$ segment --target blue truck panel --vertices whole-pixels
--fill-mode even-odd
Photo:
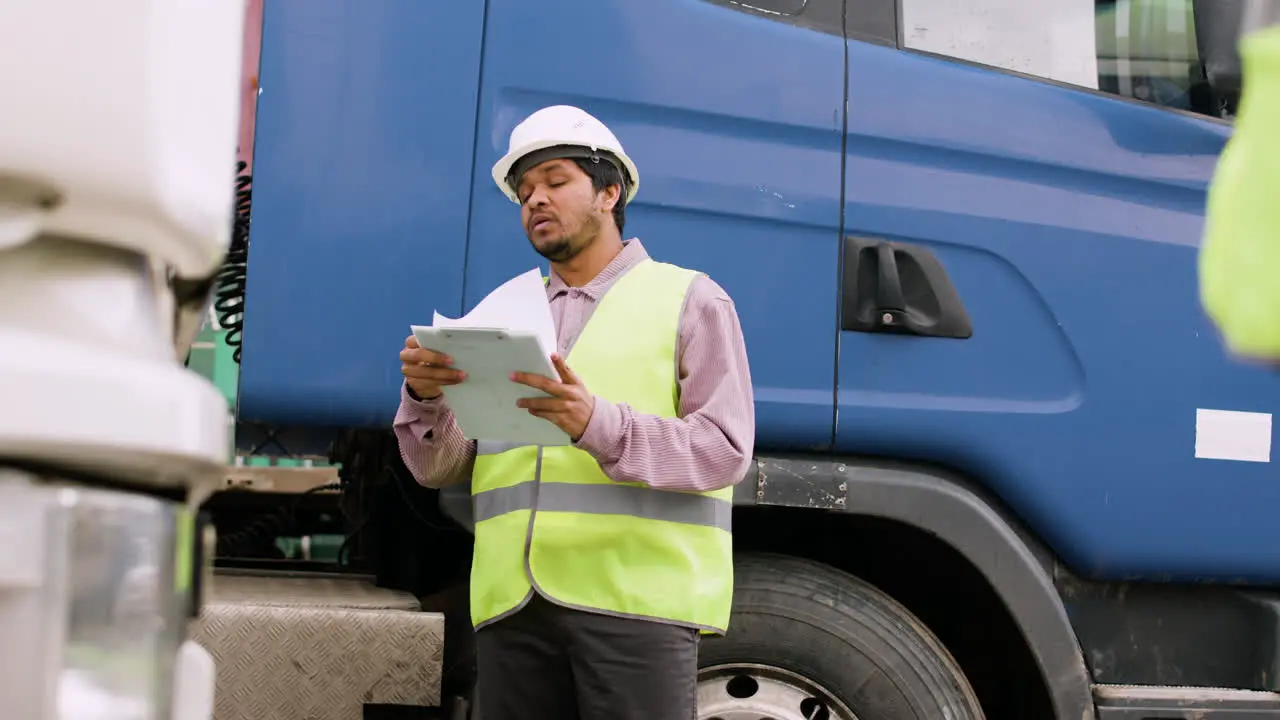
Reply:
[[[240,420],[299,426],[386,426],[395,408],[401,378],[395,356],[412,322],[429,322],[432,310],[459,311],[467,233],[468,197],[484,11],[483,2],[441,3],[399,0],[359,3],[343,0],[297,0],[265,4],[255,165],[253,212],[239,404]]]
[[[1076,571],[1092,577],[1280,581],[1280,549],[1272,529],[1280,489],[1270,465],[1194,458],[1196,408],[1271,412],[1280,400],[1280,377],[1227,359],[1197,304],[1195,264],[1205,184],[1229,130],[1222,124],[1093,93],[839,37],[700,0],[476,2],[281,0],[266,7],[240,419],[296,428],[387,426],[396,408],[400,378],[393,355],[411,323],[467,310],[498,283],[541,262],[523,237],[517,209],[495,189],[488,173],[517,121],[547,103],[577,103],[613,127],[641,168],[641,188],[626,225],[659,258],[704,270],[736,300],[752,358],[761,449],[855,452],[939,462],[966,471],[1010,507]],[[840,332],[841,248],[845,234],[928,247],[941,260],[974,323],[969,340]]]
[[[1195,459],[1196,408],[1271,412],[1280,402],[1280,377],[1228,359],[1198,306],[1195,264],[1206,185],[1229,128],[1194,116],[946,61],[851,42],[846,232],[928,245],[945,264],[973,320],[973,338],[962,340],[841,333],[838,448],[932,460],[970,471],[1014,509],[1077,570],[1095,577],[1280,581],[1280,545],[1275,541],[1273,508],[1280,503],[1280,485],[1270,464]],[[935,121],[945,106],[947,122]]]
[[[613,128],[640,167],[640,191],[627,210],[626,236],[639,236],[654,257],[705,271],[736,300],[743,323],[755,384],[760,445],[780,447],[824,447],[830,444],[833,425],[843,88],[843,40],[696,0],[647,0],[643,3],[611,2],[490,0],[487,29],[465,300],[470,308],[500,282],[541,262],[524,236],[517,208],[497,190],[487,171],[505,150],[511,127],[539,107],[559,103],[578,104]]]

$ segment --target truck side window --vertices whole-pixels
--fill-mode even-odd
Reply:
[[[1207,26],[1217,18],[1206,16],[1222,4],[1177,0],[901,0],[901,34],[903,47],[947,56],[1118,95],[1153,104],[1218,117],[1230,115],[1230,109],[1210,88],[1202,55],[1202,39],[1197,36],[1197,18]]]

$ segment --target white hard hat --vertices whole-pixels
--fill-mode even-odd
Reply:
[[[620,163],[626,182],[624,203],[630,202],[637,192],[639,183],[638,170],[613,133],[600,121],[580,108],[564,105],[545,107],[533,113],[514,128],[510,136],[508,152],[492,167],[493,179],[503,193],[514,202],[519,203],[514,186],[518,183],[519,175],[534,165],[549,160],[563,158],[577,158]],[[530,162],[520,162],[527,158]]]

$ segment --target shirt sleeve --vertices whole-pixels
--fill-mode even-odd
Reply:
[[[594,456],[605,474],[616,482],[640,482],[660,490],[709,491],[731,486],[743,479],[753,457],[755,427],[754,402],[745,344],[735,306],[726,292],[708,277],[700,275],[691,283],[680,322],[678,356],[679,418],[666,418],[637,412],[626,403],[613,403],[596,396],[592,418],[576,446]]]
[[[476,453],[476,442],[465,439],[443,397],[426,400],[415,399],[404,385],[402,389],[401,401],[393,426],[403,461],[417,482],[425,487],[438,488],[463,482],[471,477]]]

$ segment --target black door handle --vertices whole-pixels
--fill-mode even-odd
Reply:
[[[939,260],[929,249],[916,245],[849,236],[845,238],[842,287],[841,329],[845,331],[911,334],[930,337],[968,338],[972,336],[972,325],[958,293]]]

